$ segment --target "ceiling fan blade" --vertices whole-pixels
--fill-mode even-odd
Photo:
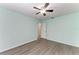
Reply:
[[[33,7],[35,9],[40,10],[42,10],[36,7]]]
[[[34,15],[37,15],[41,12],[39,12]]]
[[[45,3],[44,8],[47,8],[49,4],[50,3]]]
[[[53,12],[53,10],[46,10],[46,12]]]
[[[43,13],[43,16],[46,16],[46,13]]]

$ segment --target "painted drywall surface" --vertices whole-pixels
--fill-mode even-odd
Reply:
[[[79,12],[75,12],[77,13],[74,13],[62,16],[54,18],[55,19],[50,19],[46,21],[47,26],[47,30],[46,34],[48,39],[54,41],[60,42],[66,44],[79,47]]]
[[[19,13],[11,11],[7,9],[0,7],[0,52],[4,51],[11,48],[18,46],[22,44],[24,44],[34,40],[37,38],[37,31],[36,33],[37,25],[38,21],[36,19],[30,18]]]

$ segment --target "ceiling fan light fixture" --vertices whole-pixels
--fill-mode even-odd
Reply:
[[[45,9],[43,9],[40,11],[42,15],[44,13],[46,12]]]
[[[46,13],[49,12],[53,12],[53,9],[49,10],[50,9],[47,10],[48,5],[49,7],[49,3],[45,3],[44,6],[40,7],[42,8],[34,7],[32,8],[36,9],[40,11],[35,14],[36,15],[37,15],[41,13],[43,16],[46,16]]]

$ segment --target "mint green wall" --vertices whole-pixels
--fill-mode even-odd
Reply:
[[[38,21],[36,19],[25,16],[17,12],[14,12],[9,10],[5,8],[0,7],[0,52],[1,52],[8,49],[15,47],[28,42],[35,40],[37,37],[37,31],[36,33],[37,25]]]
[[[55,19],[50,19],[46,21],[47,25],[47,33],[46,34],[48,39],[51,40],[59,42],[66,44],[67,44],[79,47],[79,12],[75,12],[77,13],[74,13],[62,16],[58,17],[53,18]]]

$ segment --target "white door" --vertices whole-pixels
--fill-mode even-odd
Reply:
[[[37,27],[38,35],[38,39],[41,38],[46,38],[46,32],[45,34],[46,30],[46,24],[44,23],[38,23]]]

